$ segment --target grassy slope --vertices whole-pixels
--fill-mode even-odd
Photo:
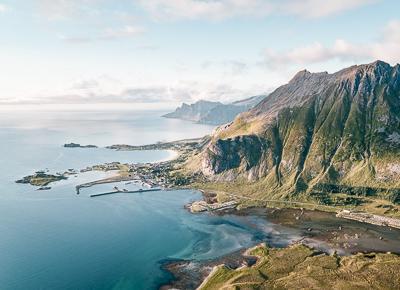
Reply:
[[[368,96],[352,96],[344,90],[330,89],[323,101],[315,97],[301,107],[282,109],[276,119],[276,123],[268,125],[261,130],[260,120],[254,120],[247,124],[240,116],[228,129],[215,136],[213,141],[218,147],[217,140],[224,140],[224,146],[232,150],[240,148],[241,166],[229,169],[215,176],[210,183],[197,184],[197,188],[249,196],[258,199],[276,199],[301,201],[366,210],[370,212],[392,216],[400,216],[400,180],[396,172],[391,172],[390,167],[400,166],[400,145],[387,143],[388,133],[399,131],[400,110],[396,109],[400,105],[396,94],[377,86],[372,99]],[[266,145],[258,164],[252,167],[248,165],[256,163],[252,157],[256,155],[244,142],[237,141],[236,136],[256,134]],[[221,163],[232,164],[229,159],[231,155],[219,156],[208,156]],[[191,163],[190,171],[200,167],[201,157],[197,156]],[[251,169],[259,178],[249,180]]]
[[[252,250],[250,254],[260,257],[254,266],[233,270],[221,265],[200,289],[206,290],[221,289],[397,289],[400,284],[400,257],[393,254],[360,254],[344,257],[340,257],[333,255],[319,254],[303,245],[296,245],[281,249],[274,249],[260,246]]]

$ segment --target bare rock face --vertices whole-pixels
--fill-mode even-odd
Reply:
[[[236,168],[247,171],[257,165],[261,157],[267,150],[267,144],[266,140],[262,140],[257,136],[254,135],[250,136],[243,136],[237,137],[231,140],[224,140],[220,139],[210,145],[207,149],[207,156],[210,158],[203,158],[202,166],[204,175],[210,175],[219,174],[232,168]]]
[[[317,184],[338,184],[342,185],[387,188],[395,188],[400,187],[400,116],[400,65],[393,66],[381,61],[369,64],[349,67],[333,74],[301,71],[287,84],[278,88],[254,108],[238,116],[233,123],[217,130],[212,141],[203,153],[202,172],[207,176],[217,179],[244,177],[251,180],[264,179],[273,180],[278,187],[290,184],[299,190],[309,190]]]

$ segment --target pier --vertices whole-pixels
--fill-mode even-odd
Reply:
[[[90,197],[97,197],[102,196],[115,194],[120,193],[135,193],[152,192],[159,191],[163,190],[159,188],[156,188],[152,189],[143,189],[131,191],[116,190],[116,191],[101,193],[95,194],[91,194]]]

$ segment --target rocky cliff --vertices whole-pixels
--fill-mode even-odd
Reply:
[[[262,191],[269,196],[290,196],[302,193],[314,194],[332,192],[353,195],[378,196],[397,203],[400,199],[400,65],[392,66],[380,60],[370,64],[349,67],[333,74],[302,71],[296,74],[289,83],[278,88],[254,108],[238,116],[233,122],[218,129],[213,136],[212,140],[199,157],[200,169],[209,179],[214,181],[257,182],[262,185]]]

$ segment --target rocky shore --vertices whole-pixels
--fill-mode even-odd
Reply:
[[[192,204],[187,205],[188,210],[192,213],[196,213],[208,211],[218,211],[222,210],[235,209],[239,202],[235,201],[230,201],[221,203],[215,202],[217,203],[207,203],[206,201],[202,200],[201,201],[197,201],[190,203]]]
[[[168,285],[161,285],[160,290],[175,289],[197,289],[204,280],[211,274],[214,268],[220,265],[225,265],[230,268],[235,269],[245,266],[250,266],[255,264],[257,260],[255,257],[245,255],[245,250],[243,249],[213,260],[201,261],[173,260],[166,260],[161,262],[161,268],[165,271],[170,272],[173,278],[172,278]]]
[[[67,179],[67,172],[63,174],[50,174],[46,173],[43,171],[38,171],[34,173],[36,174],[26,176],[21,179],[14,181],[17,183],[25,184],[29,184],[35,186],[40,186],[42,190],[43,189],[48,189],[50,188],[46,187],[48,185],[53,182],[54,182]]]
[[[398,219],[381,216],[377,215],[359,212],[354,212],[347,210],[343,210],[339,212],[338,212],[336,216],[338,217],[359,221],[365,223],[374,224],[374,225],[391,227],[395,228],[400,229],[400,220]]]
[[[319,256],[324,258],[337,257],[338,261],[347,261],[348,257],[355,262],[369,261],[369,256],[374,257],[383,255],[387,252],[400,254],[400,246],[398,242],[400,230],[368,224],[360,224],[359,222],[336,217],[333,213],[295,209],[248,208],[237,210],[214,211],[213,214],[223,215],[232,214],[239,216],[250,216],[249,220],[264,219],[272,224],[268,226],[273,234],[262,237],[254,243],[265,243],[269,245],[269,251],[284,253],[290,255],[297,253],[298,248],[312,256]],[[168,285],[160,289],[195,289],[201,285],[206,289],[219,289],[219,285],[211,278],[217,273],[221,274],[221,269],[233,274],[255,269],[257,257],[265,258],[264,253],[254,252],[256,248],[248,250],[244,249],[215,259],[211,261],[165,261],[162,268],[171,272],[174,278]],[[282,261],[273,266],[281,265],[282,269],[291,267],[290,261]],[[261,223],[259,230],[257,224],[253,225],[261,234],[266,227]],[[319,270],[313,268],[308,274],[312,277],[317,274]],[[398,259],[396,254],[387,254],[391,258]],[[379,259],[375,261],[372,257],[371,264],[380,263]],[[316,266],[320,265],[318,259],[314,261]],[[285,238],[284,232],[292,233]]]

